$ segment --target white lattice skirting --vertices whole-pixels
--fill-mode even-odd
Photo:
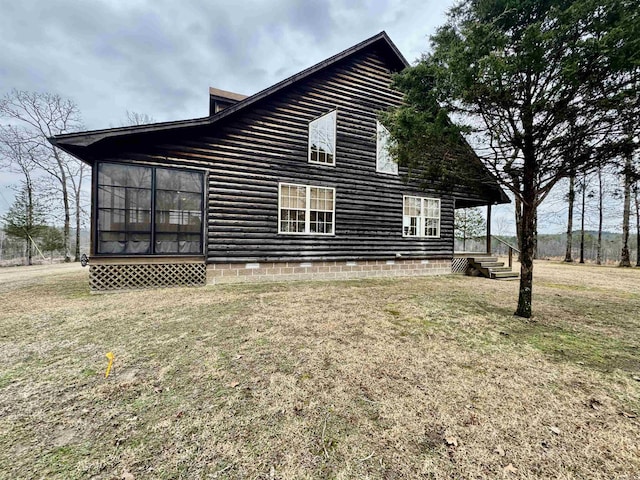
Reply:
[[[206,284],[206,265],[202,263],[182,263],[178,264],[116,264],[90,265],[90,287],[93,292],[100,292],[118,290],[181,286],[202,286]]]
[[[467,258],[454,258],[452,261],[452,273],[457,274],[455,273],[461,274],[459,273],[465,274],[469,266],[469,262]]]

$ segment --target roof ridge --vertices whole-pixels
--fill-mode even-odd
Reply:
[[[159,122],[151,124],[120,127],[63,134],[50,137],[49,141],[54,145],[66,151],[63,145],[87,146],[109,137],[139,133],[145,133],[165,130],[173,128],[182,128],[212,124],[248,106],[289,85],[329,66],[383,39],[400,64],[406,67],[410,65],[400,52],[384,30],[377,34],[362,41],[336,54],[272,85],[252,95],[245,98],[213,115],[198,118],[164,122]],[[75,142],[71,141],[75,138],[79,139]]]

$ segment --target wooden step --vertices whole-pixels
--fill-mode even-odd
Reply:
[[[492,262],[497,262],[499,258],[495,257],[483,256],[485,257],[470,257],[467,259],[471,262],[475,263]]]
[[[489,262],[482,261],[484,262],[476,262],[476,264],[483,268],[493,268],[502,267],[504,266],[504,262],[499,262],[495,261]]]
[[[502,280],[509,279],[518,279],[519,277],[519,273],[511,271],[502,271],[500,272],[491,272],[491,278],[494,279],[498,279]]]
[[[478,270],[482,276],[492,279],[499,280],[515,280],[519,279],[519,273],[512,271],[511,267],[505,266],[505,262],[499,262],[496,257],[482,256],[474,257],[468,259],[471,266]]]

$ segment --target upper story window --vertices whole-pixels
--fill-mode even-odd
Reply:
[[[377,145],[376,168],[376,172],[398,175],[398,165],[394,158],[390,154],[388,148],[391,141],[389,131],[378,121],[376,121],[377,131]]]
[[[328,165],[335,165],[336,126],[336,122],[337,114],[335,110],[314,120],[309,123],[309,162]]]
[[[287,234],[317,234],[330,235],[334,234],[335,194],[335,188],[304,185],[281,183],[279,187],[279,216],[278,220],[279,228],[277,232]]]
[[[423,237],[436,238],[440,237],[440,199],[409,196],[403,196],[403,236],[408,237]]]
[[[98,167],[97,190],[97,232],[96,253],[129,255],[134,254],[203,254],[203,237],[202,230],[204,177],[202,172],[173,169],[106,163],[100,163]]]

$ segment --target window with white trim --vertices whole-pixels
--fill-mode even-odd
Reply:
[[[300,234],[334,235],[335,197],[335,188],[281,183],[279,183],[279,201],[278,232],[286,234]]]
[[[395,159],[391,155],[389,151],[389,146],[391,143],[390,132],[378,121],[376,121],[377,133],[377,146],[376,167],[376,171],[380,173],[384,173],[398,175],[398,165]]]
[[[403,236],[408,237],[421,237],[436,238],[440,237],[440,199],[409,196],[403,196]]]
[[[335,110],[314,120],[309,123],[309,138],[308,155],[310,163],[315,163],[327,165],[335,165],[336,126],[336,122],[337,114]]]

